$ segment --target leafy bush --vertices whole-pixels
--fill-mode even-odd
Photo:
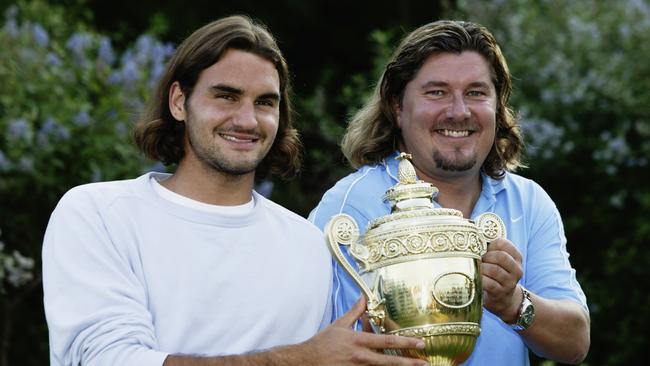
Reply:
[[[3,231],[4,245],[0,246],[0,305],[3,327],[0,352],[0,364],[7,364],[9,349],[17,354],[21,347],[30,348],[31,341],[20,337],[35,333],[46,344],[42,315],[37,320],[32,314],[31,319],[18,327],[11,324],[13,318],[23,319],[18,313],[42,314],[41,301],[34,290],[40,288],[40,250],[44,231],[50,214],[61,195],[72,186],[93,181],[133,177],[145,170],[162,168],[143,159],[130,142],[129,136],[131,125],[174,48],[147,35],[140,36],[133,46],[121,52],[114,49],[109,38],[91,30],[81,21],[67,18],[63,9],[40,1],[21,1],[6,10],[0,31],[0,77],[4,86],[0,89],[0,225]]]
[[[531,168],[522,172],[541,183],[555,200],[564,218],[572,261],[589,302],[592,322],[592,344],[587,363],[614,365],[642,363],[648,338],[641,330],[650,327],[649,318],[640,315],[650,304],[650,293],[646,263],[650,263],[650,224],[647,219],[650,208],[650,180],[647,173],[650,156],[650,62],[650,5],[647,0],[631,0],[611,2],[588,0],[572,2],[556,0],[510,0],[489,2],[463,1],[460,15],[483,24],[493,30],[509,61],[514,80],[513,106],[520,112],[528,145],[527,156]]]

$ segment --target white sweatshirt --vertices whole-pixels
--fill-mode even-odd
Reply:
[[[330,321],[331,261],[321,232],[306,220],[253,192],[254,207],[250,213],[225,215],[192,208],[165,199],[155,192],[152,181],[165,175],[150,173],[133,180],[89,184],[73,188],[61,199],[50,220],[43,244],[43,278],[45,311],[50,333],[51,365],[161,365],[168,354],[215,355],[236,354],[305,341]]]

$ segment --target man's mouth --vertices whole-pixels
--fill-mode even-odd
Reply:
[[[453,130],[444,129],[440,130],[435,131],[447,137],[466,137],[470,135],[473,131],[467,130]]]
[[[229,141],[241,143],[250,143],[255,142],[259,140],[259,136],[255,135],[239,133],[227,133],[223,132],[218,134],[224,139]]]

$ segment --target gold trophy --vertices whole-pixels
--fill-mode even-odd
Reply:
[[[426,346],[421,350],[385,350],[386,353],[427,360],[432,366],[459,365],[471,355],[480,331],[480,321],[482,313],[482,289],[480,263],[489,241],[506,236],[504,222],[494,213],[484,213],[475,221],[464,219],[460,210],[433,208],[432,199],[439,190],[429,183],[418,180],[409,155],[402,153],[399,158],[398,183],[385,193],[384,200],[391,202],[391,214],[370,221],[366,234],[360,237],[357,223],[350,216],[343,214],[336,215],[326,224],[325,232],[329,248],[337,261],[359,286],[367,301],[367,314],[374,332],[421,338]],[[359,274],[346,260],[339,245],[349,246],[348,251],[358,264]]]

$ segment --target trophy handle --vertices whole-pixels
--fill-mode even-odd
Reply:
[[[329,221],[324,230],[329,250],[338,262],[357,284],[366,298],[369,317],[374,321],[376,326],[383,327],[383,318],[384,312],[381,307],[382,303],[363,280],[346,259],[339,245],[343,245],[350,246],[349,252],[357,261],[365,263],[369,255],[366,247],[358,243],[359,235],[358,225],[351,216],[344,214],[340,214],[335,216]]]
[[[481,251],[481,256],[485,253],[488,243],[498,238],[507,238],[506,228],[503,221],[497,214],[490,212],[486,212],[478,216],[476,220],[476,224],[478,228],[479,234],[483,242],[483,248]]]

